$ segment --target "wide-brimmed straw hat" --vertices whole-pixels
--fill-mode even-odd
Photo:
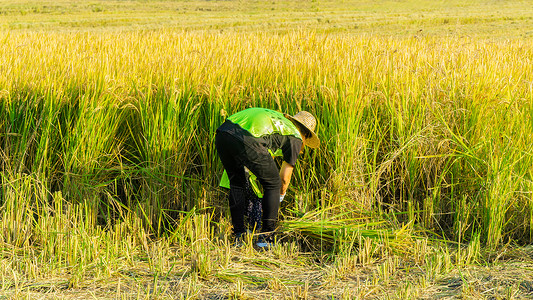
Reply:
[[[317,122],[315,117],[310,113],[306,111],[301,111],[293,116],[287,115],[289,114],[284,114],[284,116],[295,124],[301,132],[304,139],[304,144],[312,148],[318,148],[320,144],[320,140],[314,131],[315,131]]]

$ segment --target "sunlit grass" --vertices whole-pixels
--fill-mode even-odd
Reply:
[[[376,296],[393,290],[399,297],[420,297],[451,276],[462,283],[463,295],[477,296],[475,275],[461,274],[463,266],[493,262],[510,253],[509,244],[531,244],[533,217],[531,133],[533,129],[533,43],[527,40],[489,42],[469,37],[399,37],[332,35],[303,30],[286,34],[198,32],[161,30],[140,32],[72,33],[5,32],[0,41],[0,151],[2,188],[0,194],[0,290],[17,297],[41,292],[105,286],[98,295],[114,292],[129,297],[144,295],[165,298],[178,293],[186,299],[208,294],[204,284],[211,281],[229,297],[291,292],[295,298],[310,293],[343,298]],[[249,106],[262,106],[290,113],[305,109],[319,117],[318,133],[323,143],[320,149],[306,152],[298,163],[291,188],[281,210],[280,246],[267,253],[255,252],[249,243],[241,249],[232,248],[225,193],[216,187],[222,170],[213,145],[214,132],[226,116]],[[494,296],[521,291],[520,281],[506,291],[492,290]]]
[[[189,1],[111,1],[107,0],[83,1],[64,0],[48,1],[25,0],[21,1],[1,0],[0,5],[0,29],[18,30],[77,31],[144,30],[167,29],[245,32],[289,32],[302,29],[333,33],[370,34],[384,36],[467,36],[501,40],[533,37],[533,9],[528,1],[507,1],[503,3],[496,1],[434,1],[420,0],[398,1],[327,0],[315,1],[250,1],[205,1],[201,0]]]

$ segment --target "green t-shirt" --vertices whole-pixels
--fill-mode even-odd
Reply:
[[[228,119],[230,121],[244,129],[254,136],[259,137],[272,134],[290,135],[302,139],[300,133],[295,125],[281,113],[273,110],[262,108],[249,108],[231,115]]]

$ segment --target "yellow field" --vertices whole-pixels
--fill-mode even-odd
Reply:
[[[26,0],[16,1],[0,0],[0,28],[9,30],[56,31],[127,31],[162,29],[203,30],[223,32],[232,31],[245,32],[249,31],[283,33],[302,29],[333,33],[367,34],[385,36],[427,35],[438,36],[479,37],[493,39],[521,39],[533,37],[533,7],[531,0],[515,1],[461,1],[457,0],[445,1],[414,0],[404,1],[385,0],[373,1],[351,0],[311,0],[287,1],[283,0],[265,1],[204,1],[200,0],[188,1],[97,0],[93,1],[63,0],[44,1]]]
[[[316,1],[291,2],[221,1],[110,1],[0,2],[0,277],[0,299],[39,298],[77,298],[265,299],[473,298],[521,299],[533,296],[532,228],[533,224],[533,30],[531,1],[484,2],[384,1]],[[306,152],[299,160],[289,193],[280,211],[279,245],[270,252],[257,252],[249,243],[240,249],[232,246],[226,191],[217,186],[222,170],[213,145],[214,132],[226,116],[253,105],[291,113],[304,109],[317,114],[322,148]]]

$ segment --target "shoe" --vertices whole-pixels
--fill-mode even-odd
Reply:
[[[275,246],[275,243],[272,235],[268,235],[262,234],[261,236],[260,234],[255,244],[256,249],[259,250],[263,251],[267,251],[271,249]]]

